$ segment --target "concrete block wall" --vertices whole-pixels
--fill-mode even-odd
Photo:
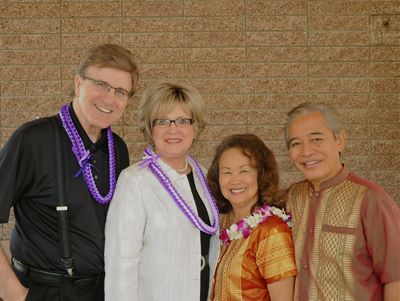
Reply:
[[[196,143],[192,153],[205,167],[209,164],[215,147],[223,136],[234,133],[252,132],[260,136],[275,153],[281,170],[282,188],[301,177],[291,165],[283,140],[283,125],[286,113],[297,104],[306,101],[330,102],[342,113],[347,129],[347,146],[343,160],[351,169],[383,186],[400,203],[400,2],[376,0],[258,0],[251,1],[241,0],[109,1],[57,0],[0,1],[0,147],[17,127],[27,120],[56,113],[61,105],[69,101],[72,88],[73,70],[80,57],[93,45],[105,42],[120,43],[135,53],[141,74],[139,89],[122,120],[114,129],[123,136],[128,143],[132,161],[139,160],[146,144],[136,125],[136,108],[143,90],[151,84],[160,80],[183,81],[197,87],[203,95],[208,107],[209,124]],[[3,225],[1,239],[8,238],[10,225]]]

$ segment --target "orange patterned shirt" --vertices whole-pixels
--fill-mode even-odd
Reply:
[[[220,254],[217,267],[213,281],[213,290],[211,296],[211,300],[220,301],[237,301],[241,300],[252,301],[266,301],[270,300],[267,285],[296,275],[297,273],[295,263],[293,243],[290,229],[282,219],[276,216],[271,216],[263,223],[254,228],[249,237],[234,240],[227,246],[221,245]],[[226,215],[222,215],[221,224],[223,227],[226,222]]]
[[[392,198],[378,185],[356,175],[344,167],[339,174],[320,184],[320,190],[316,191],[311,183],[305,180],[293,185],[288,189],[287,198],[287,210],[292,213],[293,231],[295,246],[297,267],[299,271],[295,284],[295,301],[331,300],[340,301],[379,301],[384,300],[383,292],[385,283],[400,281],[400,240],[399,236],[400,222],[400,210]]]

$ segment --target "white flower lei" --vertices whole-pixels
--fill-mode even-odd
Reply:
[[[221,230],[221,233],[219,237],[223,244],[229,244],[233,240],[235,240],[248,237],[253,229],[255,228],[260,224],[265,222],[269,217],[274,215],[280,217],[291,229],[291,218],[290,214],[286,214],[284,210],[279,208],[267,205],[264,205],[256,210],[253,214],[240,220],[236,223],[232,224],[229,228]]]

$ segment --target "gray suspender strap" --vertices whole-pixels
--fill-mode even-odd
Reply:
[[[63,180],[63,171],[61,157],[61,140],[59,131],[59,127],[57,123],[55,118],[52,118],[53,123],[54,127],[55,141],[55,153],[56,165],[55,165],[57,172],[55,189],[57,190],[58,203],[56,209],[58,213],[59,229],[59,237],[62,250],[62,257],[61,259],[68,274],[72,276],[73,272],[73,258],[71,250],[71,244],[69,234],[68,211],[68,207],[64,199]]]

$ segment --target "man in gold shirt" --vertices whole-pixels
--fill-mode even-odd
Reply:
[[[287,191],[287,208],[293,219],[293,233],[298,274],[295,286],[295,300],[331,300],[340,301],[349,300],[376,301],[400,300],[400,210],[392,198],[378,185],[360,177],[349,171],[341,162],[340,155],[345,146],[345,135],[339,116],[335,110],[326,105],[319,104],[303,103],[289,112],[285,128],[286,143],[291,159],[296,167],[306,179],[291,186]]]

